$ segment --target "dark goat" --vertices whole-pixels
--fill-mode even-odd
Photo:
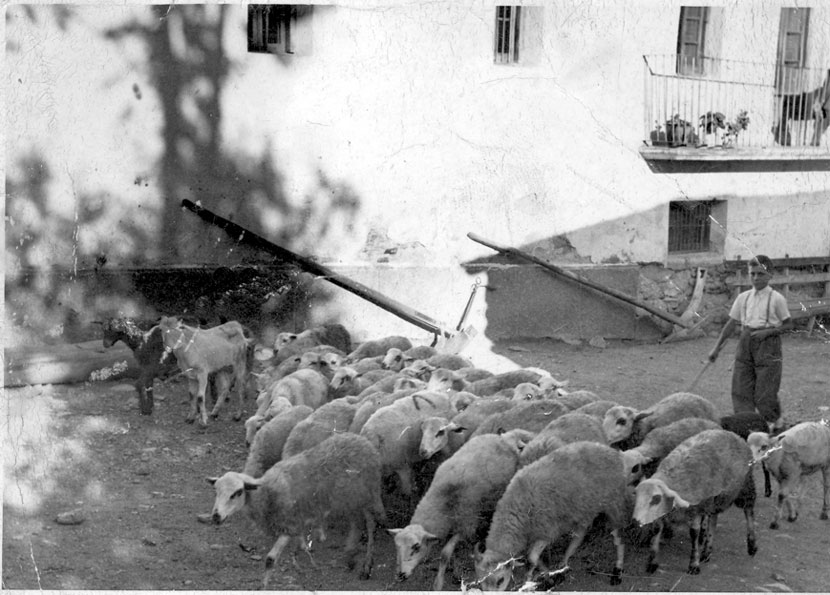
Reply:
[[[165,354],[160,331],[156,328],[146,335],[156,322],[148,321],[138,321],[128,318],[112,318],[104,321],[103,326],[103,344],[106,349],[111,346],[119,340],[123,342],[132,350],[139,367],[139,375],[135,384],[139,400],[139,412],[144,415],[151,415],[153,408],[153,384],[155,378],[164,378],[177,373],[178,369],[176,358],[171,354]]]
[[[179,373],[176,357],[171,353],[166,354],[161,335],[155,321],[139,320],[128,318],[111,318],[103,321],[103,345],[107,349],[119,340],[123,342],[132,350],[139,367],[139,376],[135,383],[139,401],[139,412],[144,415],[152,415],[154,402],[153,385],[156,378],[163,379]],[[224,371],[210,375],[209,384],[217,398],[223,392],[227,392],[230,379]],[[224,385],[218,387],[217,382]]]
[[[789,120],[800,120],[804,121],[814,119],[815,123],[811,145],[816,146],[820,145],[822,135],[830,125],[830,71],[828,71],[824,82],[818,87],[810,91],[781,95],[781,105],[778,122],[773,126],[772,131],[774,135],[775,142],[783,146],[790,146],[792,142],[788,126]]]

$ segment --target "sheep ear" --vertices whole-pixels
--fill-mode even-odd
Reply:
[[[635,415],[633,419],[635,423],[653,414],[653,412],[640,412]]]
[[[692,505],[684,499],[676,492],[667,487],[664,488],[666,498],[672,502],[674,507],[683,509],[688,508]]]
[[[390,534],[394,536],[401,532],[404,529],[398,528],[389,528],[391,529],[387,529],[387,530]]]
[[[244,489],[248,491],[252,491],[257,489],[260,485],[258,483],[254,483],[248,480],[244,481]]]
[[[206,480],[210,485],[214,485],[218,480],[220,478],[214,477],[207,477]]]

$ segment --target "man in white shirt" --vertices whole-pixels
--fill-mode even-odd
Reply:
[[[708,357],[711,362],[716,361],[722,346],[740,323],[741,333],[736,350],[731,391],[734,412],[757,412],[768,422],[771,432],[782,431],[783,423],[778,395],[782,374],[782,355],[780,335],[794,327],[789,313],[786,298],[768,285],[772,275],[773,263],[767,256],[758,255],[749,262],[749,273],[753,288],[739,294],[731,308],[729,318]]]

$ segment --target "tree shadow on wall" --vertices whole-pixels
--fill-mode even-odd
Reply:
[[[154,89],[143,89],[127,75],[109,84],[130,86],[136,103],[148,92],[156,93],[161,107],[160,123],[161,151],[151,176],[141,170],[129,179],[136,185],[157,185],[156,192],[162,199],[152,217],[157,224],[148,228],[124,214],[137,207],[111,196],[108,201],[79,189],[75,194],[77,221],[50,210],[48,156],[29,155],[18,161],[20,174],[7,178],[7,213],[34,208],[42,224],[11,229],[7,220],[7,250],[14,250],[21,267],[36,269],[57,265],[67,268],[64,249],[59,263],[56,255],[46,259],[38,245],[47,242],[47,235],[61,240],[73,254],[74,266],[98,274],[114,266],[106,257],[113,242],[128,246],[131,253],[120,261],[150,268],[172,264],[217,264],[232,266],[242,263],[277,264],[271,256],[246,250],[180,207],[185,197],[289,249],[313,248],[327,233],[352,233],[360,198],[347,186],[319,171],[317,188],[298,206],[289,199],[271,147],[264,148],[257,157],[231,152],[222,144],[223,105],[221,99],[233,70],[239,66],[231,61],[224,41],[234,24],[228,17],[233,8],[226,5],[162,5],[145,7],[151,16],[133,14],[121,24],[100,33],[113,44],[139,41],[147,56],[139,65]],[[7,281],[6,295],[17,295],[24,302],[34,293],[44,309],[64,307],[58,298],[69,287],[88,287],[71,269],[65,276],[42,283]],[[54,8],[26,9],[23,16],[40,25],[52,19],[63,31],[74,17],[71,9],[46,14]],[[93,291],[75,291],[72,312],[82,311],[88,320],[101,316],[101,300],[94,300]],[[77,242],[78,231],[98,220],[108,220],[108,231],[87,242]],[[288,308],[307,313],[306,290],[287,294],[276,310]],[[196,310],[200,294],[196,287],[182,287],[177,310]],[[279,322],[296,327],[306,324],[304,318],[288,316],[270,309]],[[327,292],[316,291],[314,299],[327,300]],[[275,60],[274,76],[279,76],[279,62]],[[279,107],[263,103],[263,109],[273,110]],[[14,47],[12,51],[25,51],[26,47]],[[121,117],[129,118],[129,108]]]

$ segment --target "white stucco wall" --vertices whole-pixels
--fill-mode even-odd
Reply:
[[[458,265],[493,253],[465,236],[471,231],[505,245],[531,246],[564,233],[584,263],[666,261],[667,203],[672,200],[729,199],[725,259],[760,251],[775,255],[810,256],[830,254],[829,172],[655,175],[637,152],[643,140],[643,54],[675,53],[679,2],[545,2],[541,17],[543,42],[538,61],[529,66],[495,65],[492,58],[494,3],[480,0],[430,3],[354,2],[315,7],[306,53],[283,63],[271,55],[246,52],[246,7],[230,6],[223,39],[232,72],[222,92],[222,145],[227,151],[259,161],[266,150],[284,178],[285,198],[297,205],[314,204],[322,221],[328,203],[319,186],[319,172],[355,193],[360,206],[352,228],[333,220],[323,234],[313,219],[291,247],[334,266],[375,266],[379,254],[367,249],[367,239],[373,232],[404,248],[390,258],[387,270],[405,280],[407,267],[418,269],[409,282],[375,280],[395,297],[451,323],[459,316],[473,280]],[[147,48],[136,41],[113,42],[100,36],[103,29],[133,20],[150,27],[156,18],[143,6],[78,5],[66,31],[61,31],[52,13],[38,8],[36,22],[24,17],[20,5],[7,8],[7,165],[9,177],[26,178],[20,159],[34,153],[51,171],[42,208],[76,224],[71,235],[62,234],[34,207],[14,213],[13,225],[36,229],[42,238],[31,251],[37,263],[71,266],[76,255],[106,252],[112,264],[137,252],[151,260],[160,256],[154,243],[134,245],[107,232],[113,216],[151,232],[157,224],[163,197],[157,185],[143,183],[135,171],[152,180],[161,152],[161,105],[146,68]],[[723,54],[733,59],[774,60],[780,3],[724,4]],[[830,8],[815,3],[810,51],[830,57]],[[77,196],[95,196],[107,219],[79,211]],[[276,233],[287,222],[263,207],[261,226]],[[180,29],[169,29],[174,52],[190,52]],[[351,310],[355,322],[366,320],[365,304]],[[14,270],[16,253],[10,249],[5,263]],[[184,103],[199,96],[198,80]],[[385,331],[401,330],[391,321]],[[166,18],[176,22],[175,8]]]

